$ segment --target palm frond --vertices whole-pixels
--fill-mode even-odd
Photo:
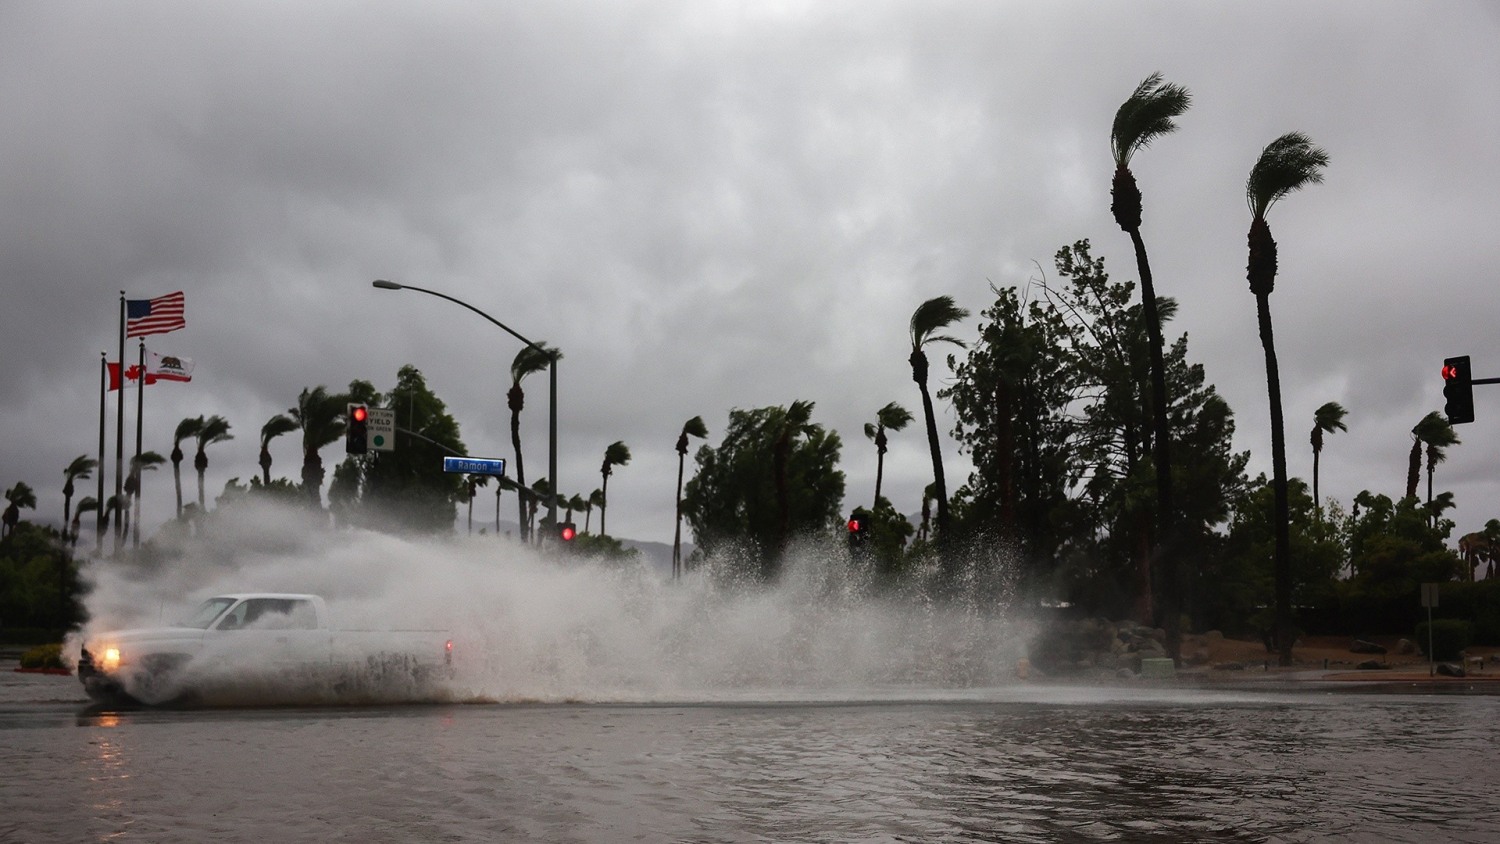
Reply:
[[[1337,431],[1347,431],[1347,427],[1343,421],[1347,411],[1337,402],[1330,401],[1319,407],[1315,412],[1315,427],[1323,432],[1330,433]]]
[[[261,446],[268,446],[272,439],[297,429],[297,422],[289,416],[284,414],[279,414],[269,419],[261,428]]]
[[[206,445],[233,439],[233,435],[229,433],[231,425],[223,416],[215,415],[203,420],[202,425],[196,433],[196,437],[201,451]]]
[[[913,415],[898,403],[893,401],[877,411],[877,419],[879,424],[888,430],[899,431],[903,429],[914,420]]]
[[[1309,184],[1317,184],[1323,182],[1322,169],[1331,160],[1327,152],[1313,145],[1311,139],[1301,132],[1288,132],[1266,146],[1253,166],[1246,183],[1247,204],[1256,219],[1263,219],[1271,206],[1287,195]]]
[[[554,348],[547,347],[544,343],[539,343],[540,349],[533,346],[525,346],[516,354],[511,366],[512,381],[517,384],[527,376],[545,369],[555,360],[560,360],[564,357],[561,352]]]
[[[687,421],[684,425],[682,431],[684,435],[695,437],[702,439],[708,437],[708,429],[701,416],[695,416]]]
[[[64,471],[65,477],[69,480],[88,479],[92,471],[98,467],[98,461],[85,454],[77,457],[72,460]]]
[[[605,454],[605,462],[611,466],[628,464],[631,458],[631,454],[628,448],[623,441],[617,441],[607,447]]]
[[[204,423],[205,417],[201,415],[196,417],[190,417],[182,419],[175,428],[173,439],[174,448],[179,447],[182,441],[196,436]]]
[[[944,295],[927,300],[918,307],[911,318],[909,328],[914,350],[933,342],[950,342],[962,347],[966,345],[961,341],[948,335],[934,336],[935,332],[970,316],[968,310],[958,307],[951,296]]]
[[[1127,168],[1135,152],[1146,147],[1158,137],[1169,134],[1178,128],[1174,118],[1185,112],[1191,104],[1191,93],[1181,86],[1163,82],[1162,75],[1158,72],[1152,74],[1139,84],[1132,94],[1117,110],[1111,129],[1111,147],[1117,168]]]

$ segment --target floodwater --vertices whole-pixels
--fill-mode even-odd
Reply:
[[[1207,689],[1140,681],[1104,687],[1019,684],[955,692],[916,688],[774,695],[750,692],[712,701],[498,703],[458,702],[376,707],[230,707],[190,710],[104,711],[88,707],[75,678],[14,673],[12,663],[0,666],[0,842],[543,841],[547,842],[1182,841],[1493,841],[1495,731],[1500,698],[1480,695],[1373,694],[1319,687]]]

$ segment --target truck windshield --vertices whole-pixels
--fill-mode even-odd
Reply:
[[[178,623],[178,626],[201,629],[207,629],[223,612],[226,608],[235,603],[235,599],[226,597],[216,597],[205,601],[189,618]]]

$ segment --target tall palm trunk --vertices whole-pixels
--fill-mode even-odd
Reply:
[[[885,433],[884,427],[879,427],[875,441],[877,448],[877,472],[874,502],[872,506],[872,513],[878,512],[883,480],[883,463],[888,444],[888,440]]]
[[[1289,505],[1284,426],[1278,363],[1276,358],[1268,294],[1256,294],[1259,331],[1265,355],[1271,420],[1275,533],[1275,554],[1274,559],[1276,638],[1280,665],[1291,665],[1293,638],[1291,615],[1291,584],[1292,576],[1290,552]]]
[[[208,461],[205,450],[200,448],[195,456],[194,465],[197,476],[198,502],[200,513],[206,512],[205,478]]]
[[[920,390],[931,458],[934,472],[934,497],[936,501],[936,524],[939,541],[945,541],[949,523],[945,478],[940,445],[934,410],[927,382],[928,374],[928,358],[920,348],[912,353],[909,359],[913,372],[913,378]]]
[[[1311,434],[1311,444],[1314,458],[1313,469],[1313,495],[1315,506],[1315,511],[1321,519],[1321,501],[1319,489],[1320,455],[1323,445],[1323,433],[1321,428],[1315,426]]]
[[[606,536],[605,519],[607,511],[607,490],[608,478],[611,474],[608,469],[608,465],[606,462],[605,469],[602,474],[603,479],[601,489],[601,500],[599,506],[601,517],[601,525],[600,536]]]
[[[185,456],[178,444],[174,444],[170,457],[173,468],[175,494],[176,516],[180,518],[183,510],[182,489],[180,466]]]
[[[682,490],[683,486],[685,459],[687,448],[687,434],[683,433],[678,443],[679,463],[676,491],[675,524],[673,551],[673,567],[672,576],[675,580],[683,574],[681,555]]]
[[[529,536],[527,524],[527,490],[519,429],[520,413],[524,405],[524,393],[517,382],[508,392],[508,405],[511,411],[511,436],[516,465],[518,520],[519,538],[523,543],[527,541]]]

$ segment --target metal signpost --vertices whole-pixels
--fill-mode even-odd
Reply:
[[[1428,634],[1429,676],[1433,676],[1435,672],[1435,654],[1433,648],[1433,638],[1432,609],[1438,605],[1439,583],[1422,583],[1421,588],[1421,606],[1427,609],[1428,623]]]
[[[457,473],[501,476],[505,474],[506,461],[502,458],[485,458],[446,456],[443,459],[443,471],[447,473]]]
[[[367,436],[368,449],[376,451],[395,451],[395,410],[391,408],[382,408],[368,407]]]

